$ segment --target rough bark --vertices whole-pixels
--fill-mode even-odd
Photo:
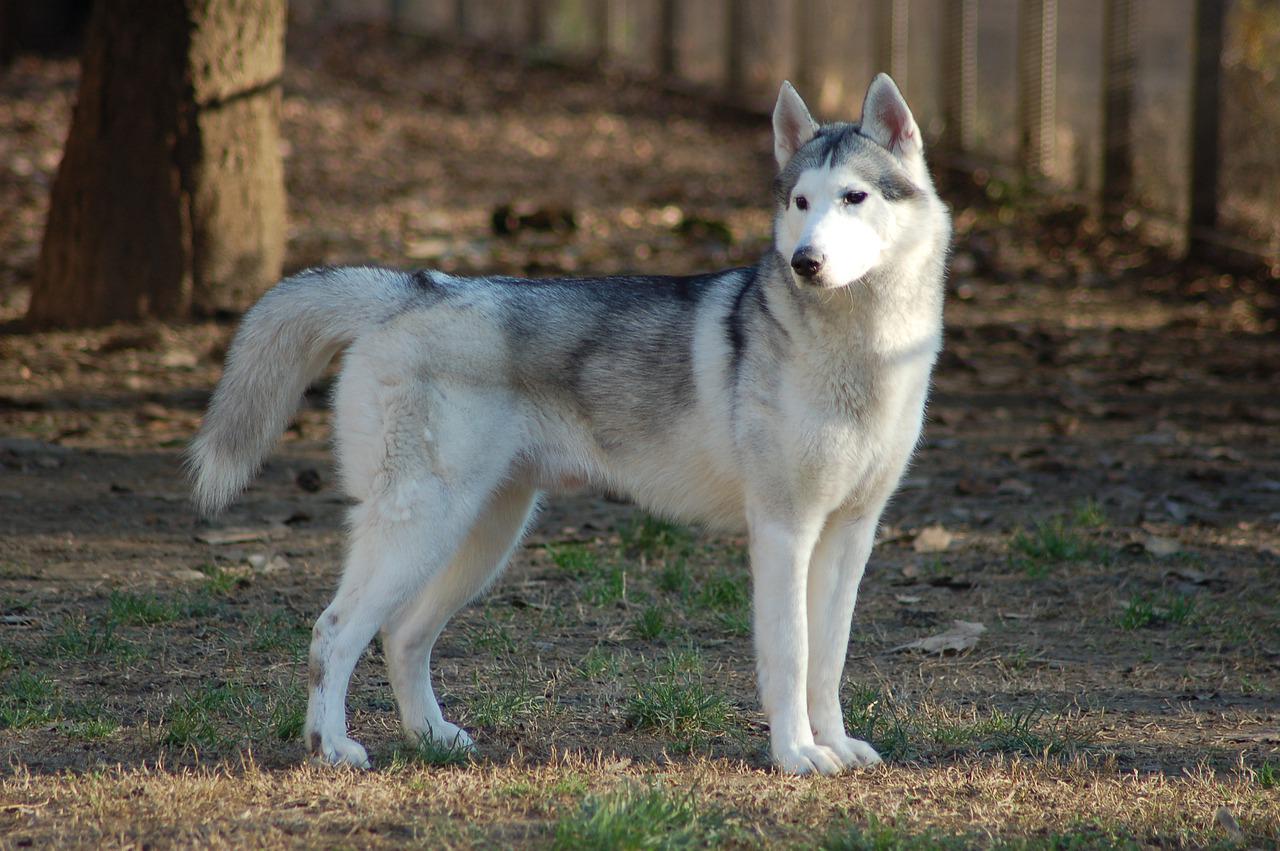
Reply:
[[[81,326],[144,318],[179,318],[241,308],[280,275],[284,240],[284,191],[278,127],[285,18],[285,0],[136,0],[130,4],[96,2],[86,38],[79,96],[52,197],[28,318],[35,325]]]

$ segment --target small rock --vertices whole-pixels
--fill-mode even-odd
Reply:
[[[187,582],[202,582],[208,578],[205,574],[199,571],[187,568],[184,568],[173,571],[172,575],[176,580]]]

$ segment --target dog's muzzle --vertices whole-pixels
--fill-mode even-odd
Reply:
[[[821,270],[826,257],[819,254],[811,247],[803,247],[794,253],[790,262],[791,267],[797,276],[804,279],[811,280],[817,276]]]

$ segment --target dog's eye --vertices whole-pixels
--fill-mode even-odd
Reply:
[[[845,193],[842,200],[847,205],[855,205],[860,204],[867,199],[867,193],[862,191],[850,191]]]
[[[794,200],[795,205],[798,210],[804,211],[808,209],[809,205],[807,198],[804,196],[796,196]]]

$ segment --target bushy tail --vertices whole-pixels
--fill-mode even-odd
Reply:
[[[336,353],[365,331],[382,322],[404,307],[411,297],[410,278],[404,273],[384,269],[351,267],[308,270],[281,281],[247,312],[231,344],[222,378],[214,392],[201,429],[187,450],[187,465],[193,480],[193,500],[203,514],[217,514],[245,488],[290,421],[308,385],[320,374]]]

